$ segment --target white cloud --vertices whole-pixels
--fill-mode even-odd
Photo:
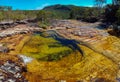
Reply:
[[[49,5],[51,4],[48,3],[46,3],[36,8],[36,10],[40,10]]]

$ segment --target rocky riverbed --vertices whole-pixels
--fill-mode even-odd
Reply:
[[[0,82],[29,82],[23,77],[22,73],[25,72],[25,67],[24,69],[21,65],[17,64],[15,64],[17,63],[12,61],[12,60],[8,60],[5,62],[0,61],[1,62],[3,63],[1,64],[0,65]]]
[[[34,31],[42,31],[42,29],[37,27],[31,27],[24,24],[23,25],[21,24],[19,25],[18,25],[14,27],[5,29],[6,30],[0,30],[0,38],[7,37],[18,34],[25,34],[30,33]]]
[[[30,58],[26,57],[27,56],[17,55],[18,54],[14,55],[9,53],[11,51],[11,48],[9,46],[6,46],[6,44],[8,45],[13,43],[14,45],[12,46],[17,45],[17,43],[16,42],[19,42],[17,40],[15,40],[16,42],[12,41],[12,38],[11,37],[13,36],[17,36],[17,35],[19,36],[19,35],[28,34],[34,32],[34,31],[42,31],[42,29],[36,27],[29,27],[28,25],[25,24],[20,24],[20,25],[13,26],[13,24],[12,23],[9,23],[12,24],[12,25],[10,25],[5,23],[5,24],[7,28],[4,28],[4,29],[0,30],[0,38],[2,42],[0,42],[0,82],[28,82],[28,80],[26,80],[23,74],[24,72],[27,72],[26,64],[28,62],[28,60],[32,60]],[[6,41],[3,40],[7,38],[11,38],[10,41],[9,40],[7,40],[7,44]],[[11,43],[11,41],[13,42]],[[15,42],[16,44],[14,44]],[[13,48],[12,50],[14,50]],[[3,25],[3,22],[2,25]],[[8,43],[10,43],[8,44]],[[5,26],[4,26],[5,27]],[[11,26],[11,27],[10,27]],[[20,37],[19,37],[20,38]],[[14,38],[15,39],[15,38]],[[5,44],[5,45],[4,45]],[[15,48],[15,47],[14,47]],[[14,60],[15,59],[15,60]]]
[[[58,21],[45,32],[44,31],[42,36],[38,36],[34,38],[33,31],[38,31],[42,32],[43,30],[39,28],[35,27],[30,27],[26,24],[21,24],[11,28],[3,29],[5,30],[0,30],[0,38],[1,36],[0,45],[0,79],[2,82],[6,81],[9,82],[28,82],[26,81],[33,82],[57,82],[55,81],[62,82],[60,81],[67,82],[77,82],[81,81],[86,82],[119,82],[119,75],[120,77],[119,70],[119,52],[120,47],[119,45],[120,39],[114,36],[109,35],[106,30],[103,30],[95,28],[100,23],[82,23],[79,21],[63,20],[59,20],[61,21]],[[50,49],[53,53],[59,49],[54,50],[51,50],[62,46],[61,45],[61,44],[75,50],[74,52],[69,54],[70,55],[66,55],[59,60],[55,61],[46,61],[36,59],[34,59],[40,56],[35,54],[39,51],[46,54]],[[27,53],[22,53],[22,52],[23,47],[28,53],[30,50],[30,54],[34,54],[35,58],[33,58],[25,56],[27,54],[30,55]],[[80,50],[84,53],[81,53],[76,49],[76,45]],[[55,55],[46,56],[45,54],[45,57],[51,58]],[[56,58],[59,54],[55,54]],[[56,44],[56,39],[59,44]],[[25,54],[25,55],[20,56],[22,55],[20,54]],[[66,46],[66,44],[67,40],[68,42]],[[41,55],[44,56],[42,53]],[[32,42],[35,41],[37,42]],[[42,43],[44,44],[39,44]]]

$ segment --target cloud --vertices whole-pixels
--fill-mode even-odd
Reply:
[[[36,8],[36,10],[40,10],[49,5],[51,4],[48,3],[46,3]]]

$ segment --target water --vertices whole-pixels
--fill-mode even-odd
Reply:
[[[33,58],[25,56],[26,55],[19,55],[22,59],[25,64],[29,63],[30,62],[34,59]]]

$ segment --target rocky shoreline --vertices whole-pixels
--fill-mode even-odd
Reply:
[[[37,27],[32,27],[28,26],[25,24],[21,24],[19,25],[18,25],[14,27],[5,29],[6,30],[0,30],[0,38],[8,37],[13,35],[20,34],[25,34],[30,33],[36,31],[42,31],[42,29]]]
[[[28,82],[28,79],[27,81],[23,75],[24,72],[28,72],[27,71],[26,67],[21,57],[17,57],[17,61],[11,60],[10,59],[4,60],[0,60],[0,82]]]
[[[23,57],[22,57],[19,55],[16,56],[15,54],[14,58],[18,59],[16,60],[15,60],[11,58],[8,57],[13,57],[13,55],[7,55],[8,51],[9,53],[9,48],[7,48],[7,47],[2,44],[4,43],[0,43],[0,51],[1,55],[0,56],[4,57],[4,58],[0,58],[0,82],[28,82],[28,80],[26,80],[23,74],[23,73],[28,71],[27,70],[25,63],[26,64],[24,61]],[[31,33],[35,31],[42,31],[42,29],[38,27],[34,27],[34,26],[31,27],[26,24],[20,24],[16,25],[11,22],[9,23],[7,23],[3,24],[5,23],[1,24],[0,22],[0,39],[2,40],[3,38],[10,37],[14,35],[25,34]],[[4,29],[2,28],[5,27]],[[4,27],[1,27],[2,26]],[[4,56],[5,54],[5,57]]]

